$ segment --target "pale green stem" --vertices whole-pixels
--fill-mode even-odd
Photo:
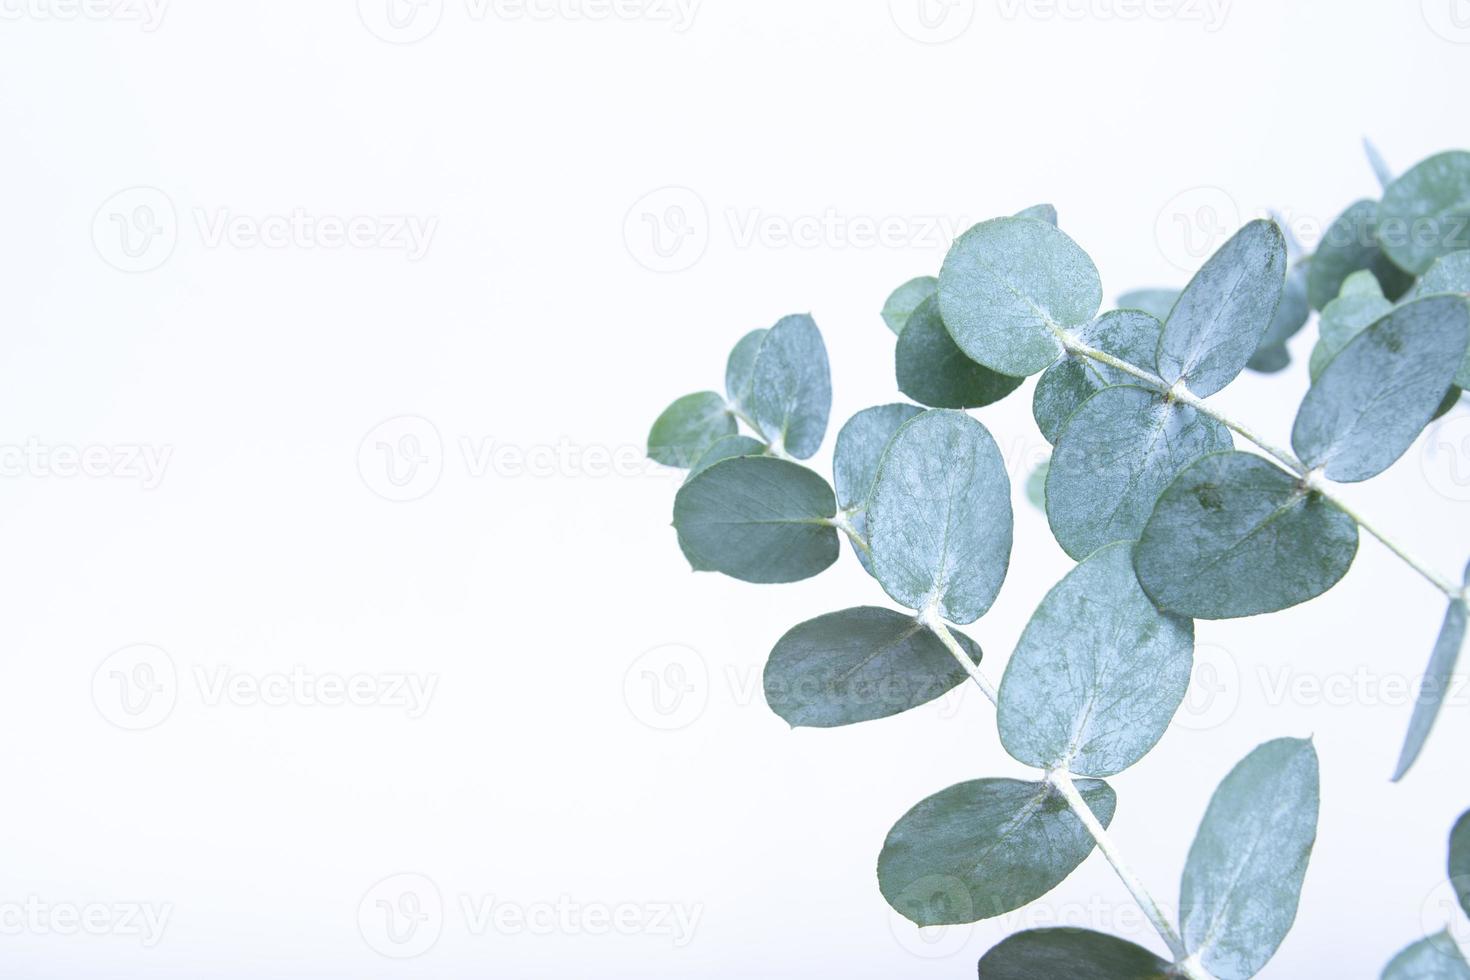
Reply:
[[[985,676],[978,665],[973,662],[960,645],[939,614],[937,609],[932,606],[920,614],[919,620],[936,635],[993,705],[997,703],[997,691]]]

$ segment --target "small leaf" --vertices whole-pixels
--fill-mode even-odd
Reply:
[[[726,392],[730,403],[743,412],[748,412],[755,361],[764,340],[769,331],[763,328],[748,332],[733,348],[727,360],[725,379]]]
[[[1045,438],[1054,444],[1071,415],[1092,395],[1108,386],[1135,383],[1137,379],[1122,371],[1087,357],[1069,353],[1045,371],[1038,380],[1033,397],[1033,415]],[[1131,364],[1146,366],[1152,361],[1163,325],[1151,315],[1135,310],[1120,310],[1107,313],[1073,332],[1082,343],[1115,356]]]
[[[1118,385],[1096,393],[1076,411],[1058,439],[1048,477],[1046,492],[1048,518],[1055,538],[1069,556],[1079,560],[1111,542],[1136,540],[1148,521],[1158,497],[1184,467],[1202,455],[1234,448],[1230,432],[1220,423],[1192,408],[1136,386]]]
[[[832,397],[828,357],[819,331],[809,315],[786,316],[769,330],[762,342],[753,366],[749,410],[761,433],[770,444],[800,459],[807,459],[816,453],[826,432]]]
[[[1187,690],[1193,663],[1193,622],[1158,611],[1139,586],[1132,566],[1132,542],[1120,542],[1097,551],[1077,566],[1050,591],[1031,618],[1004,673],[998,696],[998,723],[1003,746],[1018,761],[1043,769],[1060,769],[1087,776],[1110,776],[1127,768],[1144,756],[1166,731]]]
[[[1057,228],[1036,219],[1011,217],[989,220],[969,230],[955,242],[944,262],[939,281],[940,314],[956,343],[970,358],[1000,373],[1023,377],[1041,371],[1058,358],[1063,350],[1060,332],[1089,322],[1101,305],[1101,284],[1096,267],[1081,248]]]
[[[889,832],[878,860],[879,889],[893,908],[920,926],[968,923],[1014,911],[1044,895],[1068,876],[1092,852],[1094,841],[1058,791],[1045,782],[1025,782],[1008,779],[983,779],[955,785],[922,801],[902,817]],[[1101,824],[1109,825],[1116,807],[1116,795],[1104,781],[1077,780],[1076,787]]]
[[[1159,373],[1169,385],[1184,379],[1191,391],[1201,397],[1218,392],[1242,372],[1274,318],[1284,289],[1287,262],[1286,243],[1276,223],[1258,219],[1247,224],[1207,261],[1182,293],[1164,326],[1156,361]]]
[[[910,280],[899,287],[889,296],[882,311],[882,316],[885,322],[894,333],[901,336],[912,313],[921,303],[937,294],[938,278],[931,276],[922,276]]]
[[[742,457],[719,461],[682,486],[675,498],[674,523],[682,549],[696,570],[716,571],[752,583],[780,583],[797,581],[821,573],[838,558],[838,533],[831,525],[836,506],[832,490],[820,476],[796,463],[769,457]]]
[[[686,476],[685,482],[707,469],[715,463],[724,459],[746,456],[758,456],[764,454],[767,446],[753,438],[742,435],[733,435],[723,437],[715,442],[702,454]]]
[[[1399,953],[1388,965],[1382,974],[1382,980],[1470,980],[1470,969],[1452,936],[1446,930],[1436,935],[1416,942]]]
[[[1448,871],[1450,881],[1460,906],[1466,915],[1470,915],[1470,810],[1458,819],[1451,832],[1449,844]]]
[[[864,508],[877,475],[884,451],[898,430],[908,421],[925,411],[917,406],[896,403],[864,409],[852,416],[839,432],[835,444],[833,462],[834,486],[839,507],[848,510]]]
[[[911,616],[878,607],[858,607],[824,615],[794,627],[777,642],[764,669],[764,691],[771,710],[795,727],[829,728],[891,716],[934,700],[969,678],[937,636]],[[980,647],[962,634],[956,637],[976,664],[982,659]]]
[[[1046,508],[1045,499],[1045,483],[1050,469],[1050,458],[1048,457],[1035,468],[1027,479],[1025,491],[1028,499],[1033,505],[1044,513]]]
[[[1355,337],[1369,326],[1393,310],[1393,304],[1385,298],[1378,280],[1370,271],[1360,271],[1352,274],[1343,284],[1341,294],[1323,309],[1319,324],[1320,338],[1311,355],[1310,374],[1314,382],[1332,359]]]
[[[1382,248],[1400,268],[1417,275],[1424,273],[1438,257],[1470,247],[1470,151],[1451,151],[1430,157],[1409,170],[1386,189],[1378,211],[1378,232]]]
[[[1301,889],[1316,836],[1320,794],[1317,754],[1309,740],[1279,739],[1258,747],[1231,771],[1215,792],[1188,855],[1181,886],[1181,931],[1186,948],[1219,980],[1244,980],[1255,975],[1276,952],[1295,919]]]
[[[1307,297],[1307,286],[1310,263],[1309,259],[1297,263],[1289,269],[1281,302],[1271,323],[1247,365],[1250,369],[1264,373],[1273,373],[1285,369],[1292,361],[1286,346],[1287,342],[1298,333],[1308,320],[1311,310]]]
[[[714,441],[737,432],[737,425],[724,399],[716,392],[703,392],[685,396],[677,400],[658,417],[649,434],[648,456],[661,464],[682,468],[690,467]]]
[[[921,612],[933,607],[952,623],[971,623],[989,609],[1006,575],[1014,530],[1009,481],[1000,452],[989,432],[976,420],[958,411],[932,410],[915,417],[900,429],[886,449],[868,504],[867,521],[874,574],[887,593],[899,603]]]
[[[1142,587],[1161,608],[1182,615],[1205,619],[1224,619],[1277,611],[1311,599],[1333,587],[1347,572],[1357,551],[1358,527],[1350,517],[1317,494],[1305,491],[1296,479],[1259,456],[1239,452],[1223,452],[1201,457],[1182,472],[1160,497],[1135,549],[1135,564]]]
[[[923,405],[939,408],[963,409],[981,407],[999,401],[1022,384],[1026,379],[997,373],[970,359],[954,342],[941,319],[936,298],[926,299],[913,313],[897,343],[896,368],[898,388],[906,395]]]
[[[1451,253],[1438,259],[1422,277],[1411,295],[1414,299],[1442,293],[1454,293],[1470,297],[1470,250]],[[1455,378],[1456,385],[1462,388],[1470,387],[1470,352],[1463,360]]]
[[[1439,633],[1416,701],[1407,736],[1393,778],[1396,783],[1404,777],[1417,759],[1430,733],[1452,684],[1454,672],[1465,644],[1467,632],[1467,606],[1462,598],[1451,602]]]
[[[1377,234],[1378,205],[1374,201],[1363,200],[1355,203],[1336,219],[1324,235],[1313,258],[1308,279],[1308,297],[1313,308],[1320,310],[1340,293],[1348,276],[1360,270],[1370,271],[1381,284],[1384,292],[1390,299],[1396,299],[1412,285],[1413,278],[1397,267],[1381,250]]]
[[[1134,980],[1167,980],[1175,975],[1171,964],[1142,947],[1118,938],[1078,928],[1050,928],[1030,930],[1012,935],[986,953],[978,963],[978,980]]]
[[[1363,141],[1364,150],[1370,165],[1381,187],[1386,190],[1389,185],[1395,180],[1394,175],[1376,146],[1371,140],[1365,137]]]
[[[1470,305],[1458,296],[1434,296],[1402,306],[1358,335],[1331,360],[1302,402],[1292,433],[1292,446],[1308,468],[1323,467],[1326,477],[1339,482],[1360,482],[1381,473],[1406,452],[1436,412],[1470,343]]]
[[[1180,290],[1155,288],[1131,291],[1119,297],[1118,306],[1123,309],[1135,309],[1148,313],[1162,324],[1169,316],[1180,295]],[[1146,361],[1142,364],[1146,367]]]
[[[1026,208],[1016,213],[1015,217],[1022,218],[1030,218],[1043,221],[1055,227],[1058,225],[1058,215],[1056,209],[1053,205],[1043,203]]]

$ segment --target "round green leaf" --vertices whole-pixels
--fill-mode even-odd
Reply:
[[[685,396],[675,401],[655,421],[648,438],[648,456],[661,464],[683,468],[691,466],[711,444],[725,436],[735,434],[738,426],[723,397],[714,392],[703,392]]]
[[[1409,448],[1438,409],[1470,344],[1470,305],[1460,296],[1441,295],[1410,302],[1370,326],[1345,346],[1327,365],[1302,402],[1292,433],[1293,448],[1308,467],[1323,467],[1326,477],[1342,483],[1366,480],[1385,470]]]
[[[1457,599],[1451,602],[1436,641],[1414,708],[1408,733],[1393,779],[1398,782],[1406,775],[1422,750],[1453,682],[1454,672],[1465,644],[1467,633],[1467,610],[1465,601]],[[1470,889],[1470,878],[1466,878],[1465,886]]]
[[[1047,928],[1013,934],[984,955],[978,965],[979,980],[1128,980],[1166,980],[1173,976],[1172,964],[1140,946],[1112,936],[1077,928]]]
[[[820,476],[798,464],[769,457],[738,457],[717,462],[683,485],[675,497],[674,522],[682,549],[696,570],[716,571],[753,583],[780,583],[797,581],[820,573],[838,558],[838,532],[830,524],[837,508],[832,490]]]
[[[970,359],[954,342],[940,317],[937,298],[930,297],[913,312],[897,344],[896,357],[896,373],[899,390],[921,404],[932,407],[962,409],[981,407],[999,401],[1022,384],[1026,379],[997,373]]]
[[[1230,772],[1214,794],[1189,853],[1180,886],[1181,932],[1187,950],[1214,976],[1223,980],[1253,977],[1274,954],[1295,920],[1301,889],[1316,836],[1320,794],[1317,753],[1309,740],[1279,739],[1258,747]]]
[[[1004,673],[998,696],[998,723],[1003,746],[1018,761],[1043,769],[1060,769],[1088,776],[1107,776],[1122,771],[1142,758],[1161,738],[1188,689],[1193,661],[1193,623],[1188,619],[1159,612],[1138,584],[1132,562],[1132,542],[1122,542],[1103,548],[1081,563],[1050,591],[1031,618]]]
[[[1019,909],[1045,894],[1067,877],[1092,852],[1094,841],[1058,791],[1045,782],[1027,782],[1005,779],[983,779],[955,785],[922,801],[902,817],[889,832],[878,860],[879,889],[893,908],[920,926],[969,923]],[[1078,780],[1077,789],[1102,825],[1110,824],[1116,805],[1116,795],[1104,781]]]
[[[726,392],[730,403],[743,411],[748,411],[755,361],[768,330],[762,328],[747,333],[733,348],[727,360],[725,379]]]
[[[769,330],[761,344],[753,365],[749,411],[767,441],[800,459],[809,458],[817,452],[825,435],[832,399],[830,371],[826,349],[815,323],[809,315],[786,316]]]
[[[1282,299],[1275,316],[1247,365],[1250,369],[1264,373],[1274,373],[1286,368],[1292,362],[1286,344],[1307,323],[1311,310],[1307,296],[1307,286],[1310,263],[1310,259],[1294,264],[1288,272]]]
[[[874,483],[884,451],[898,430],[907,422],[925,410],[916,406],[896,403],[863,409],[850,418],[839,432],[835,444],[833,463],[834,486],[839,507],[851,510],[864,506]]]
[[[762,455],[767,447],[756,439],[742,435],[724,436],[711,445],[699,458],[686,477],[686,482],[716,463],[724,459],[737,457]]]
[[[1364,200],[1353,204],[1330,225],[1313,257],[1308,276],[1308,297],[1312,308],[1321,310],[1340,293],[1348,276],[1359,271],[1370,271],[1381,284],[1384,292],[1391,298],[1399,297],[1412,285],[1413,279],[1396,266],[1381,250],[1376,232],[1379,207],[1374,201]]]
[[[1458,819],[1451,832],[1449,845],[1448,872],[1450,880],[1461,908],[1466,914],[1470,916],[1470,810]]]
[[[937,295],[938,279],[932,276],[923,276],[910,280],[899,287],[889,296],[882,311],[883,320],[895,334],[902,335],[913,311],[925,300]]]
[[[776,643],[763,673],[766,699],[773,711],[794,727],[829,728],[891,716],[934,700],[969,678],[937,636],[911,616],[879,607],[858,607],[824,615],[794,627]],[[981,660],[981,648],[962,634],[957,637],[975,664]]]
[[[1045,438],[1054,445],[1071,414],[1092,395],[1108,386],[1134,383],[1136,379],[1122,371],[1092,359],[1069,353],[1045,371],[1038,380],[1033,397],[1033,415]],[[1150,314],[1136,310],[1126,309],[1109,312],[1074,332],[1082,343],[1115,356],[1131,364],[1146,366],[1152,362],[1163,325]]]
[[[1162,323],[1166,321],[1180,295],[1180,290],[1155,288],[1130,291],[1119,297],[1118,306],[1122,309],[1133,309],[1143,311]],[[1135,363],[1148,364],[1147,361]]]
[[[1437,260],[1420,280],[1413,293],[1414,299],[1441,293],[1453,293],[1470,296],[1470,249],[1446,255]],[[1462,388],[1470,387],[1470,353],[1467,354],[1456,375],[1456,385]]]
[[[1223,452],[1202,457],[1181,472],[1160,497],[1135,549],[1135,565],[1141,585],[1158,606],[1176,614],[1205,619],[1225,619],[1277,611],[1311,599],[1333,587],[1349,569],[1357,551],[1358,535],[1356,522],[1319,495],[1305,491],[1296,479],[1259,456],[1239,452]]]
[[[1382,980],[1470,980],[1470,969],[1451,934],[1447,930],[1412,944],[1396,956],[1388,965],[1382,975]]]
[[[885,452],[868,502],[867,521],[874,574],[889,595],[901,604],[921,612],[932,607],[953,623],[971,623],[989,609],[1005,577],[1014,533],[1009,483],[1000,451],[984,426],[964,413],[933,409],[915,417],[898,431]]]
[[[1287,252],[1284,236],[1275,222],[1260,219],[1246,224],[1207,261],[1181,294],[1163,328],[1156,360],[1158,373],[1169,385],[1183,379],[1191,391],[1202,398],[1221,390],[1243,371],[1277,312],[1285,284]]]
[[[1046,493],[1048,519],[1058,543],[1072,557],[1079,560],[1111,542],[1137,540],[1161,493],[1187,464],[1204,455],[1234,448],[1231,435],[1224,425],[1190,407],[1136,386],[1120,385],[1097,392],[1074,413],[1058,439],[1048,475]]]
[[[1392,311],[1393,305],[1383,294],[1379,281],[1370,271],[1360,271],[1354,273],[1344,281],[1340,295],[1323,309],[1319,323],[1320,338],[1312,353],[1310,361],[1310,376],[1314,382],[1332,359],[1355,337],[1373,323]]]
[[[1416,275],[1423,274],[1438,257],[1470,247],[1470,151],[1451,151],[1428,158],[1408,171],[1387,188],[1378,211],[1378,234],[1381,246],[1399,267]]]
[[[955,342],[971,359],[1003,374],[1024,377],[1044,369],[1059,357],[1063,349],[1059,332],[1091,321],[1102,302],[1101,282],[1096,267],[1080,247],[1056,227],[1033,218],[1011,218],[987,220],[962,235],[949,250],[939,277],[940,313]]]
[[[1056,209],[1053,205],[1043,203],[1026,208],[1016,213],[1014,217],[1023,218],[1031,218],[1043,221],[1055,227],[1058,223],[1058,215]]]

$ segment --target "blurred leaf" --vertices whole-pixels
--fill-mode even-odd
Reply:
[[[894,333],[901,336],[912,313],[921,303],[937,294],[938,278],[933,276],[922,276],[910,280],[899,287],[889,296],[882,311],[882,316],[885,322]]]
[[[1322,312],[1319,323],[1320,338],[1311,355],[1310,374],[1314,382],[1334,356],[1355,337],[1373,323],[1392,311],[1394,305],[1385,298],[1378,280],[1371,272],[1364,270],[1352,274],[1344,281],[1340,295],[1329,303]]]
[[[1355,203],[1336,219],[1324,235],[1313,258],[1308,279],[1308,297],[1313,308],[1320,310],[1339,294],[1347,277],[1357,271],[1368,270],[1378,279],[1385,295],[1392,300],[1400,296],[1413,284],[1413,277],[1403,272],[1381,251],[1377,233],[1378,206],[1374,201],[1363,200]]]
[[[1463,598],[1450,603],[1417,697],[1407,736],[1393,778],[1396,783],[1403,778],[1418,758],[1448,694],[1467,635],[1467,607]],[[1465,885],[1470,888],[1470,878],[1466,878]],[[1465,844],[1470,848],[1470,839]],[[1470,866],[1465,871],[1470,875]]]
[[[896,374],[899,390],[922,405],[938,408],[963,409],[981,407],[1001,400],[1021,385],[1025,379],[997,373],[972,360],[954,343],[939,314],[937,299],[930,297],[913,312],[897,344],[896,357]]]
[[[978,963],[978,980],[1164,980],[1176,976],[1169,962],[1130,942],[1103,934],[1075,928],[1033,929],[1011,935],[984,955]]]
[[[1050,457],[1039,463],[1027,479],[1025,490],[1027,498],[1035,507],[1045,512],[1045,483],[1050,469]]]
[[[1134,309],[1143,311],[1159,321],[1160,325],[1167,319],[1180,295],[1181,290],[1153,288],[1132,291],[1119,296],[1118,305],[1121,309]],[[1140,366],[1147,367],[1149,361],[1139,362]]]
[[[701,392],[682,397],[670,405],[655,421],[648,438],[648,456],[661,464],[687,469],[716,441],[737,431],[737,424],[723,397],[714,392]]]
[[[1053,205],[1043,203],[1026,208],[1016,213],[1015,217],[1022,218],[1030,218],[1043,221],[1055,227],[1058,225],[1058,215],[1056,209]]]
[[[1449,878],[1460,906],[1466,915],[1470,915],[1470,810],[1457,819],[1450,836],[1448,864]]]
[[[1423,275],[1439,256],[1470,248],[1470,151],[1450,151],[1433,156],[1416,165],[1386,188],[1378,212],[1378,232],[1382,248],[1399,267],[1415,275]]]
[[[1274,317],[1247,366],[1256,372],[1273,373],[1285,369],[1292,361],[1286,343],[1299,332],[1309,319],[1311,308],[1307,298],[1307,285],[1310,263],[1310,259],[1295,263],[1288,271],[1283,295]]]
[[[1398,954],[1383,971],[1382,980],[1470,980],[1470,964],[1466,963],[1454,939],[1447,930],[1439,934],[1416,942]]]
[[[1371,140],[1365,137],[1363,141],[1364,150],[1373,171],[1382,188],[1386,190],[1395,178],[1391,169],[1387,164],[1377,147]]]

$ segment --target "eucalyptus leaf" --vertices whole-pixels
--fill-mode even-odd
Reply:
[[[1319,340],[1311,355],[1310,374],[1314,382],[1332,359],[1357,335],[1393,310],[1394,306],[1384,295],[1379,281],[1371,272],[1364,270],[1352,274],[1344,281],[1340,294],[1323,308],[1319,323]]]
[[[1024,378],[1000,374],[970,359],[954,342],[940,317],[937,298],[931,296],[913,312],[896,345],[896,376],[900,392],[929,407],[961,409],[981,407],[1001,400],[1024,382]]]
[[[1206,619],[1234,618],[1281,610],[1313,598],[1334,586],[1346,573],[1357,553],[1358,527],[1350,517],[1316,493],[1305,491],[1296,479],[1259,456],[1238,452],[1223,452],[1202,457],[1181,472],[1160,497],[1135,549],[1135,565],[1141,585],[1159,607],[1177,614]]]
[[[1454,939],[1447,930],[1436,935],[1416,942],[1395,956],[1382,973],[1382,980],[1470,980],[1470,964],[1467,964]]]
[[[756,358],[769,330],[762,328],[747,333],[733,348],[727,360],[725,379],[726,392],[730,403],[743,412],[749,412],[751,389]]]
[[[866,503],[876,477],[883,453],[893,436],[903,424],[922,412],[922,408],[900,403],[862,409],[848,421],[839,432],[835,445],[833,461],[834,485],[839,507],[848,512],[848,519],[855,532],[865,540],[867,536]],[[854,551],[865,570],[873,574],[870,551],[854,543]]]
[[[1221,423],[1188,406],[1139,387],[1121,384],[1096,393],[1078,409],[1062,431],[1053,454],[1046,489],[1048,519],[1058,543],[1073,559],[1081,559],[1111,542],[1136,540],[1152,513],[1158,497],[1184,467],[1200,456],[1233,448],[1231,433]]]
[[[1382,248],[1399,267],[1415,275],[1423,274],[1438,257],[1470,247],[1470,151],[1451,151],[1430,157],[1409,170],[1386,189],[1378,211],[1378,232]]]
[[[1276,952],[1295,919],[1302,885],[1316,836],[1320,795],[1317,754],[1310,740],[1280,739],[1259,746],[1230,772],[1214,793],[1188,856],[1181,883],[1181,932],[1187,951],[1219,980],[1244,980],[1255,975]]]
[[[1130,291],[1119,297],[1118,306],[1123,309],[1134,309],[1146,312],[1162,324],[1169,316],[1180,295],[1180,290],[1172,289],[1153,288]],[[1147,364],[1147,361],[1138,363]]]
[[[807,314],[784,317],[764,337],[753,366],[748,410],[768,443],[800,459],[809,458],[817,452],[826,432],[832,397],[829,363],[824,343],[814,321]]]
[[[1393,778],[1396,783],[1405,776],[1420,754],[1453,682],[1454,672],[1465,644],[1467,633],[1467,607],[1464,598],[1451,601],[1437,639],[1416,701],[1407,736]]]
[[[1292,265],[1288,271],[1283,295],[1274,317],[1247,366],[1256,372],[1273,373],[1284,369],[1292,362],[1286,343],[1299,332],[1309,318],[1311,310],[1307,295],[1310,258]]]
[[[1461,909],[1470,917],[1470,811],[1460,816],[1452,829],[1449,842],[1448,871],[1449,879]]]
[[[938,291],[941,315],[956,343],[971,359],[1001,373],[1025,377],[1044,369],[1059,357],[1063,349],[1060,332],[1090,322],[1101,304],[1102,292],[1098,271],[1087,254],[1059,229],[1038,219],[1012,217],[989,220],[965,232],[950,249],[941,271]]]
[[[908,281],[896,289],[888,298],[882,311],[882,316],[885,322],[894,333],[901,336],[913,311],[923,302],[937,294],[938,278],[933,276],[921,276]]]
[[[1415,299],[1442,293],[1453,293],[1470,298],[1470,251],[1458,251],[1442,257],[1435,262],[1419,281],[1412,295]],[[1457,386],[1463,388],[1470,387],[1470,353],[1467,353],[1458,370],[1455,380]]]
[[[1176,976],[1170,963],[1136,944],[1104,934],[1076,928],[1047,928],[1013,934],[987,952],[978,963],[978,980],[1164,980]]]
[[[1132,562],[1132,542],[1120,542],[1098,550],[1075,568],[1050,591],[1031,618],[1004,673],[998,696],[998,723],[1002,744],[1016,760],[1032,766],[1100,777],[1119,773],[1142,758],[1162,737],[1189,688],[1193,661],[1193,622],[1158,611],[1138,584]]]
[[[1058,223],[1058,214],[1056,209],[1053,205],[1043,203],[1026,208],[1016,213],[1015,217],[1022,218],[1031,218],[1043,221],[1055,227]]]
[[[921,612],[933,608],[950,621],[963,624],[975,621],[989,609],[1004,579],[1009,561],[1013,532],[1009,482],[999,449],[985,427],[964,413],[933,409],[915,417],[900,428],[885,452],[868,502],[867,519],[873,571],[884,590],[899,603]]]
[[[796,626],[781,637],[771,653],[763,674],[766,699],[773,711],[794,727],[828,728],[892,716],[934,700],[968,679],[968,675],[935,634],[911,616],[879,607],[858,607],[824,615]],[[981,660],[980,646],[959,633],[956,637],[975,664]]]
[[[1364,150],[1373,171],[1382,188],[1386,190],[1389,185],[1395,180],[1394,175],[1376,145],[1369,139],[1365,137],[1363,141]]]
[[[1461,297],[1444,295],[1425,298],[1400,307],[1352,339],[1324,368],[1302,402],[1292,433],[1292,445],[1306,466],[1323,469],[1327,477],[1338,482],[1360,482],[1381,473],[1406,452],[1437,411],[1470,344],[1470,305]]]
[[[1384,292],[1390,299],[1397,299],[1413,284],[1413,277],[1399,269],[1381,249],[1377,234],[1378,204],[1364,199],[1353,204],[1329,226],[1313,257],[1308,279],[1308,297],[1313,308],[1320,310],[1339,294],[1347,277],[1360,270],[1370,271],[1381,284]]]
[[[1033,415],[1045,438],[1054,445],[1071,415],[1091,396],[1107,386],[1136,383],[1136,377],[1094,359],[1069,352],[1045,371],[1038,380],[1033,396]],[[1114,356],[1130,364],[1147,366],[1152,361],[1163,325],[1151,315],[1137,310],[1119,310],[1107,313],[1073,332],[1080,342]]]
[[[1045,499],[1045,483],[1049,473],[1050,463],[1050,457],[1038,464],[1027,479],[1025,490],[1027,498],[1033,505],[1044,513],[1046,508]]]
[[[1156,361],[1160,375],[1169,385],[1184,379],[1191,391],[1202,398],[1221,390],[1243,371],[1275,316],[1283,294],[1287,262],[1286,242],[1280,229],[1273,221],[1255,220],[1244,226],[1207,261],[1182,293],[1163,328]]]
[[[715,441],[737,432],[737,424],[723,397],[715,392],[701,392],[679,398],[660,415],[653,425],[648,438],[648,456],[661,464],[688,469]]]
[[[770,457],[743,457],[720,460],[683,485],[675,497],[674,522],[682,549],[696,570],[716,571],[752,583],[780,583],[797,581],[820,573],[835,561],[839,553],[838,532],[830,525],[837,506],[832,490],[820,476],[798,464]]]
[[[893,908],[920,926],[968,923],[1012,912],[1043,896],[1068,876],[1092,852],[1095,842],[1059,792],[1048,783],[998,779],[983,779],[955,785],[918,803],[891,828],[877,862],[880,891]],[[1109,825],[1116,807],[1116,795],[1104,781],[1077,780],[1076,787],[1101,824]]]
[[[724,459],[745,456],[755,456],[762,455],[767,447],[760,441],[745,435],[732,435],[723,437],[715,442],[699,457],[686,478],[686,482],[716,463]]]

